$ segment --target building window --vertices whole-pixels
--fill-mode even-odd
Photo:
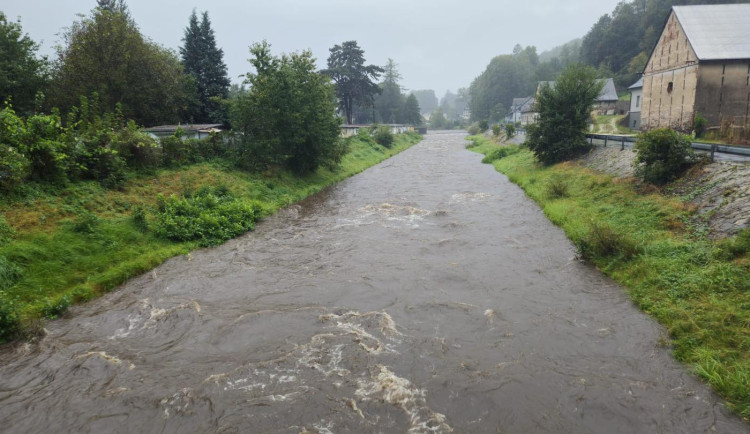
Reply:
[[[673,82],[669,82],[667,88],[667,92],[671,94],[673,90]]]
[[[639,95],[637,95],[636,98],[636,106],[634,107],[639,108],[640,106],[640,100],[641,96]]]

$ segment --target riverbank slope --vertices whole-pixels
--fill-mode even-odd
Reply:
[[[692,366],[695,372],[714,387],[741,416],[750,418],[750,230],[745,229],[735,236],[721,240],[711,240],[700,219],[695,218],[696,208],[687,201],[687,197],[662,195],[658,191],[644,188],[631,180],[619,178],[586,168],[579,162],[567,162],[548,167],[539,166],[530,150],[513,147],[513,154],[491,161],[497,170],[505,174],[539,204],[550,220],[562,228],[579,249],[579,255],[628,288],[629,295],[641,309],[653,316],[669,330],[670,339],[663,343],[672,346],[676,358]],[[483,136],[472,136],[473,150],[485,154],[495,151],[499,146]]]
[[[322,169],[301,178],[281,169],[255,173],[238,170],[232,162],[221,160],[164,170],[131,179],[122,190],[108,190],[93,182],[75,183],[58,190],[46,191],[41,187],[22,198],[4,199],[0,205],[0,342],[39,330],[45,318],[54,318],[63,313],[71,304],[86,301],[114,288],[134,276],[150,270],[171,257],[189,252],[205,244],[200,241],[176,241],[157,233],[160,226],[157,216],[173,194],[177,199],[188,198],[203,190],[219,191],[240,207],[251,207],[262,217],[380,162],[416,144],[423,137],[413,134],[399,134],[390,149],[356,137],[350,138],[350,149],[338,168]],[[217,218],[212,214],[205,219]]]

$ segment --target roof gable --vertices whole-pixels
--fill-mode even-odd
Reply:
[[[531,97],[529,97],[520,108],[521,113],[526,113],[535,111],[534,110],[534,108],[535,98]]]
[[[673,10],[683,29],[696,55],[699,60],[721,60],[750,59],[750,4],[726,4],[719,5],[674,6]]]
[[[531,99],[533,103],[533,98],[531,97],[525,97],[521,98],[513,98],[513,100],[511,106],[511,111],[517,110],[521,110],[524,106],[528,104],[528,103]]]
[[[596,99],[597,102],[615,101],[619,100],[613,78],[608,78],[606,79],[598,79],[597,81],[604,84],[602,90]],[[547,85],[554,89],[555,85],[555,81],[540,81],[537,90],[543,85]]]
[[[643,86],[643,77],[640,78],[640,79],[630,86],[627,88],[630,90],[641,89]]]

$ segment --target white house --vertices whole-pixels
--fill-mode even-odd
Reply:
[[[527,113],[533,105],[534,101],[534,97],[526,97],[522,98],[513,98],[511,106],[509,112],[505,118],[505,123],[518,123],[522,121],[522,114],[524,113],[524,109]]]
[[[634,130],[641,130],[641,112],[643,89],[643,78],[642,78],[628,88],[631,94],[630,109],[628,117],[628,126]]]

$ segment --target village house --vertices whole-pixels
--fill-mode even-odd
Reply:
[[[536,109],[535,102],[536,102],[535,98],[530,98],[520,107],[520,122],[522,126],[533,124],[538,120],[539,114]]]
[[[631,94],[630,107],[628,118],[628,127],[634,130],[641,130],[641,113],[643,89],[643,78],[642,78],[628,88]]]
[[[603,84],[602,90],[596,99],[593,110],[601,115],[610,115],[615,114],[619,100],[613,78],[609,78],[605,79],[599,79],[598,81]],[[538,93],[542,85],[546,84],[554,88],[555,82],[553,81],[544,81],[538,83],[537,92]]]
[[[748,138],[750,119],[750,3],[749,4],[674,6],[667,19],[660,37],[651,54],[643,73],[643,96],[641,117],[644,129],[663,128],[667,127],[684,132],[692,131],[695,116],[699,114],[706,118],[709,129],[722,129],[730,135],[738,133]]]
[[[532,97],[526,97],[522,98],[513,98],[509,111],[505,118],[505,123],[513,123],[513,124],[521,122],[521,115],[524,108],[529,108],[533,106],[534,98]]]

